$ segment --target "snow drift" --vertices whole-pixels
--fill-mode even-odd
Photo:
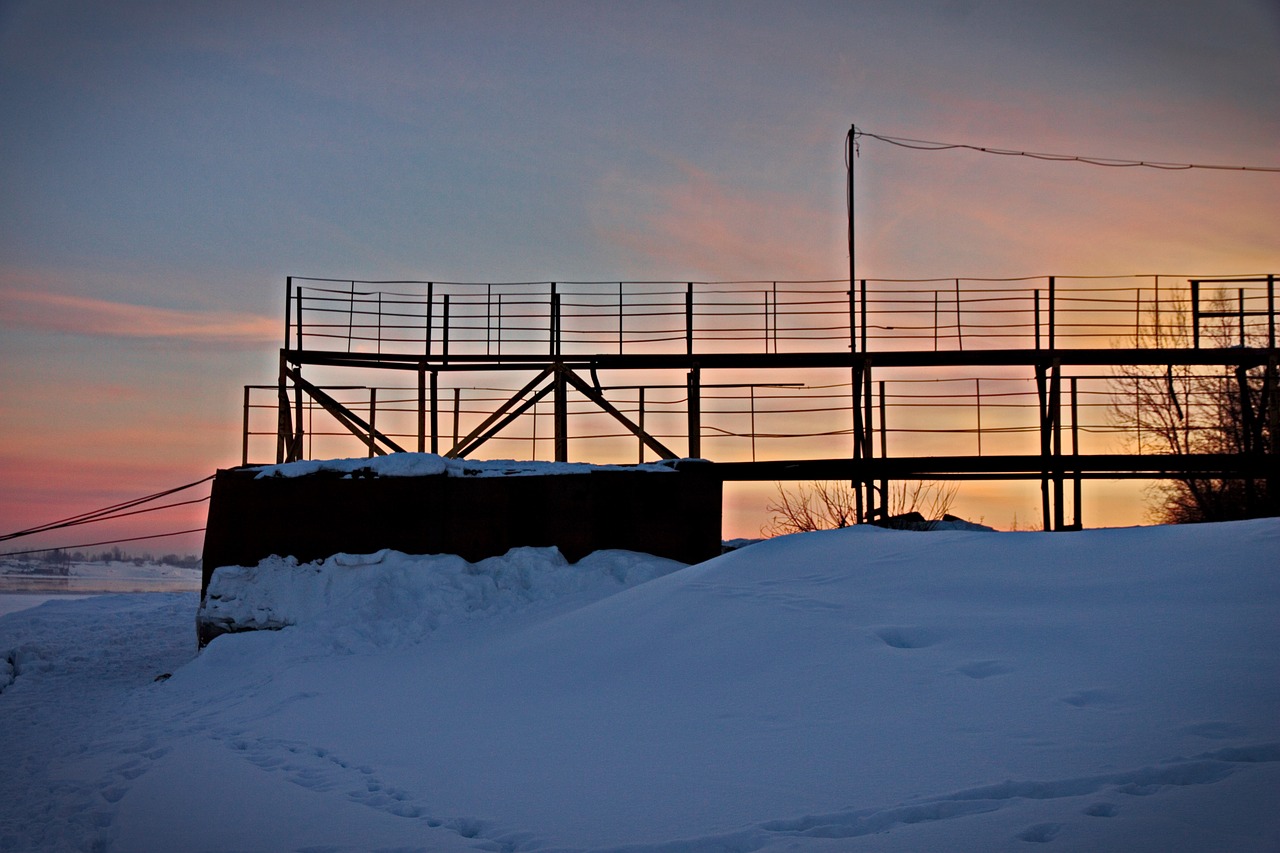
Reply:
[[[229,577],[218,606],[239,614],[268,613],[283,629],[224,635],[195,657],[188,636],[195,596],[121,596],[53,604],[0,619],[0,651],[22,648],[25,662],[0,697],[0,846],[7,849],[200,850],[781,851],[1022,850],[1038,842],[1062,849],[1273,851],[1280,843],[1274,793],[1280,789],[1280,520],[1055,534],[886,531],[867,527],[771,540],[675,572],[635,555],[602,555],[594,573],[579,574],[544,550],[519,551],[481,569],[445,559],[432,568],[391,552]]]

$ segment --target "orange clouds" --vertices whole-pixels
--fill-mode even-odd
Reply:
[[[18,290],[0,290],[0,324],[11,328],[58,332],[80,335],[125,338],[176,338],[200,342],[251,343],[276,342],[282,332],[278,320],[245,313],[172,309],[60,294]]]

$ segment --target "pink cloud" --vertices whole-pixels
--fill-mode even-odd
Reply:
[[[277,341],[280,334],[279,323],[273,319],[246,313],[171,309],[77,296],[14,289],[0,291],[0,323],[11,328],[40,330],[92,336],[147,339],[178,338],[190,341],[254,343]]]

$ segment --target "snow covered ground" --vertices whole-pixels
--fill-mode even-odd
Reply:
[[[778,851],[1031,850],[1276,851],[1280,838],[1280,520],[1062,533],[901,532],[862,528],[774,539],[689,568],[632,554],[606,552],[569,567],[552,551],[525,549],[474,565],[450,557],[410,558],[392,552],[225,573],[214,608],[234,623],[255,617],[288,628],[220,636],[197,656],[194,646],[195,593],[112,595],[44,604],[0,619],[0,849],[136,851],[647,851],[667,853]]]

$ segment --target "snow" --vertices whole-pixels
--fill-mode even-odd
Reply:
[[[604,551],[572,566],[548,549],[521,549],[482,563],[390,553],[218,569],[209,609],[239,625],[254,619],[279,629],[223,635],[195,654],[193,593],[114,595],[55,602],[0,618],[0,843],[4,850],[472,850],[703,853],[730,851],[1015,851],[1040,842],[1052,849],[1273,851],[1280,847],[1280,560],[1280,520],[1062,533],[904,532],[865,527],[773,539],[688,568],[634,554]]]
[[[455,477],[545,476],[589,473],[601,470],[620,470],[671,473],[682,459],[632,465],[604,465],[585,463],[501,460],[475,460],[443,457],[432,453],[402,452],[373,457],[320,460],[305,460],[274,465],[254,466],[248,469],[257,472],[257,479],[276,477],[302,477],[324,472],[353,476],[415,477],[444,475]]]

